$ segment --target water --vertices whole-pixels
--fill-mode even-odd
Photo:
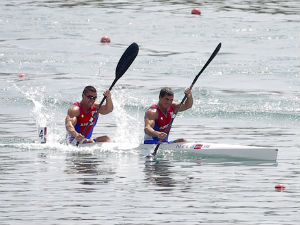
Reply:
[[[299,117],[299,1],[258,1],[244,2],[231,0],[227,1],[141,1],[137,2],[111,1],[31,1],[27,0],[9,1],[5,0],[0,2],[0,93],[0,224],[204,224],[299,224]],[[159,156],[156,161],[149,161],[138,151],[130,147],[139,144],[143,137],[143,115],[149,104],[156,103],[159,89],[165,85],[174,88],[176,101],[181,101],[184,89],[189,86],[219,42],[223,43],[219,53],[200,77],[193,89],[194,103],[193,108],[177,116],[169,138],[173,139],[183,137],[191,141],[277,147],[279,151],[277,165],[258,163]],[[115,68],[122,53],[133,42],[139,43],[140,51],[134,63],[113,89],[112,94],[115,108],[112,114],[101,117],[95,131],[95,135],[109,135],[114,141],[122,144],[121,149],[73,148],[58,143],[65,134],[64,121],[67,109],[74,102],[80,99],[82,90],[85,85],[93,84],[100,93],[109,87],[114,78]],[[47,145],[36,144],[38,126],[48,126]],[[111,44],[100,44],[100,38],[105,35],[111,38]],[[279,183],[285,184],[285,192],[276,192],[274,186]],[[189,14],[194,7],[201,8],[202,16]],[[25,78],[18,78],[19,73],[27,74]]]

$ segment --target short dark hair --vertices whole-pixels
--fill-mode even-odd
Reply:
[[[173,90],[171,88],[165,87],[163,88],[162,88],[160,92],[159,97],[163,97],[167,95],[168,96],[173,96],[174,94]]]
[[[85,94],[89,92],[97,92],[95,88],[92,86],[86,86],[83,91],[83,94]]]

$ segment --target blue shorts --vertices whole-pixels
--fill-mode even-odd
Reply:
[[[157,140],[144,140],[144,144],[151,144],[166,143],[174,143],[174,141],[164,141],[160,142]]]

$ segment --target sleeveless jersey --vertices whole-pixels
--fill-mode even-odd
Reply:
[[[167,132],[166,129],[174,114],[174,110],[172,106],[170,106],[168,110],[166,115],[163,113],[161,111],[158,106],[159,105],[153,105],[148,108],[150,109],[156,109],[158,113],[158,117],[155,121],[155,124],[153,129],[156,131],[165,132]],[[159,138],[150,136],[147,134],[145,134],[144,140],[144,144],[155,144],[159,142]],[[168,139],[169,133],[163,141],[164,142],[168,142]]]
[[[80,114],[77,118],[77,122],[75,126],[75,129],[77,132],[82,134],[90,119],[96,111],[96,107],[94,104],[91,108],[88,113],[85,113],[81,106],[79,102],[77,102],[73,104],[77,106],[80,108]],[[97,122],[98,118],[98,116],[96,116],[91,124],[88,128],[85,134],[85,138],[90,139],[92,135],[93,130]]]

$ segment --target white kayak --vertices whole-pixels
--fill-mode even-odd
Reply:
[[[161,144],[159,147],[158,151],[167,151],[171,150],[175,152],[190,153],[197,156],[202,157],[216,157],[233,158],[237,158],[249,160],[273,161],[277,160],[278,148],[261,147],[247,146],[238,145],[220,144],[204,143],[200,143],[194,142],[196,143],[183,143]],[[156,148],[153,144],[152,149]]]
[[[275,161],[276,163],[277,157],[278,149],[273,147],[266,147],[244,146],[240,145],[218,144],[208,143],[192,142],[183,142],[179,143],[162,143],[159,147],[157,155],[164,154],[180,154],[183,158],[185,154],[186,156],[191,155],[198,157],[203,157],[207,158],[214,157],[229,158],[249,160],[270,161]],[[138,149],[146,155],[152,153],[156,145],[152,144],[130,145],[114,143],[110,142],[111,143],[102,143],[80,144],[79,147],[99,146],[100,149]]]

